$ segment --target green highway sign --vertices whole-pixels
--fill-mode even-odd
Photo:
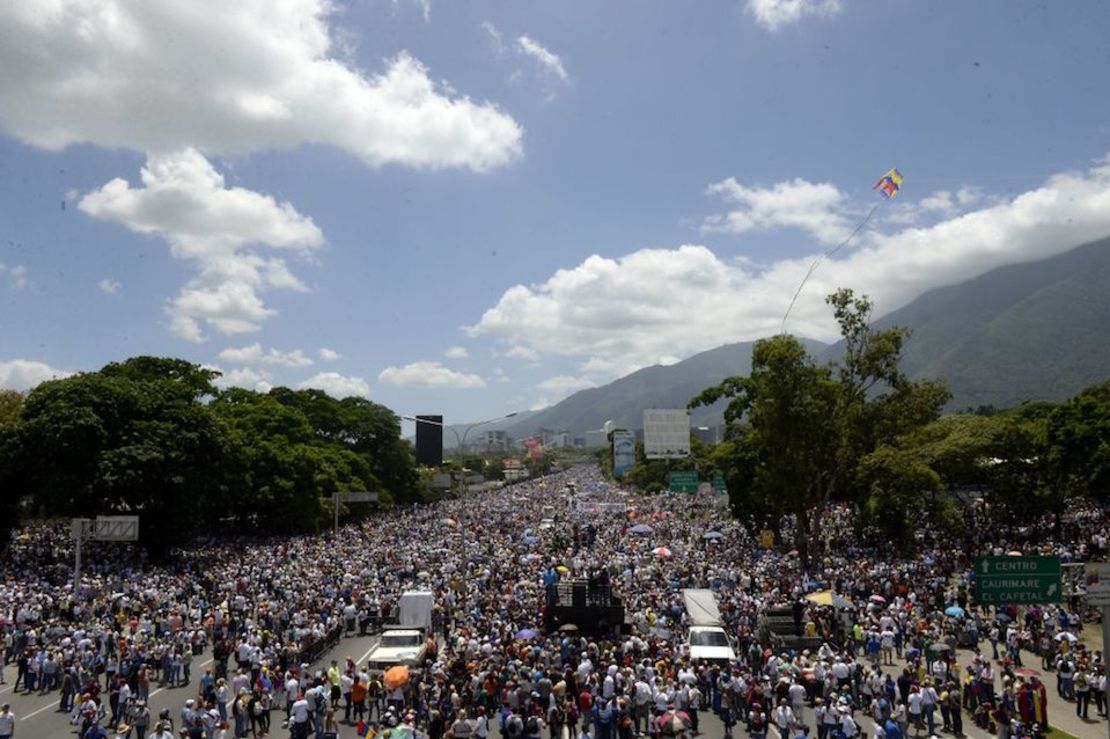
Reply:
[[[1022,605],[1059,603],[1062,596],[1060,557],[1017,556],[983,557],[977,561],[975,571],[975,584],[976,602],[981,605],[1000,605],[1007,604]]]
[[[699,482],[698,473],[695,471],[673,471],[669,473],[669,488],[671,492],[694,493],[698,492]]]
[[[720,492],[724,492],[727,490],[726,483],[724,476],[718,473],[713,478],[712,482],[712,486],[714,490]]]

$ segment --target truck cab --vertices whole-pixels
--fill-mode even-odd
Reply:
[[[725,631],[713,591],[706,589],[686,589],[682,591],[689,625],[687,632],[687,650],[692,661],[697,662],[703,661],[728,667],[736,658],[733,642]]]
[[[384,628],[380,641],[368,657],[368,666],[373,673],[383,673],[393,666],[402,665],[414,668],[422,665],[427,654],[427,632],[421,627],[398,625],[391,625]]]
[[[401,596],[398,603],[398,624],[384,627],[380,641],[368,657],[369,669],[375,673],[383,673],[391,667],[401,665],[413,668],[421,667],[428,655],[428,641],[432,625],[432,610],[434,606],[434,594],[429,591],[406,591]]]

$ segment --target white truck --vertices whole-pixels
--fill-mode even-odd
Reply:
[[[690,658],[695,663],[703,661],[720,664],[724,667],[729,666],[736,658],[732,641],[724,629],[714,593],[707,589],[684,589],[682,592],[688,620],[687,647]]]
[[[391,667],[401,665],[416,668],[422,666],[428,653],[428,640],[432,633],[432,612],[434,605],[434,594],[430,591],[405,591],[398,602],[398,624],[385,626],[378,645],[374,648],[368,657],[368,666],[373,673],[383,673]]]

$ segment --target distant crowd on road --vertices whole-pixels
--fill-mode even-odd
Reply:
[[[128,545],[92,544],[78,589],[71,585],[72,546],[62,523],[23,528],[5,556],[0,611],[5,663],[15,666],[15,689],[57,695],[76,733],[83,737],[325,737],[379,735],[385,739],[484,739],[495,732],[512,739],[621,739],[697,733],[710,717],[728,736],[742,729],[755,739],[809,737],[901,739],[917,732],[963,734],[965,720],[1004,739],[1041,733],[1049,726],[1049,691],[1071,702],[1084,719],[1106,716],[1106,659],[1082,637],[1087,614],[1080,599],[1041,607],[981,608],[972,602],[974,554],[1053,553],[1066,562],[1107,557],[1107,511],[1075,505],[1054,520],[1019,528],[1001,525],[982,504],[968,508],[967,534],[957,535],[922,524],[905,553],[859,530],[847,507],[827,510],[825,550],[807,570],[787,547],[763,547],[708,494],[639,496],[602,480],[595,469],[583,467],[492,492],[385,513],[331,535],[201,542],[156,564]],[[309,666],[345,633],[364,633],[393,618],[399,596],[409,588],[434,591],[434,648],[405,684],[387,688],[381,676],[349,658],[313,671]],[[609,585],[625,604],[629,628],[621,634],[543,633],[546,587],[562,578],[584,578]],[[713,589],[737,658],[727,663],[694,661],[684,640],[683,588]],[[196,686],[178,712],[151,716],[150,692],[164,686]],[[793,633],[770,632],[765,625],[770,612],[789,613]],[[583,496],[623,505],[601,513],[580,503]],[[545,505],[557,508],[553,526],[540,526]],[[1039,655],[1036,664],[1024,664],[1022,652]]]

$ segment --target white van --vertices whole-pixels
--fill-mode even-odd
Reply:
[[[682,591],[689,624],[687,635],[687,647],[690,658],[695,662],[703,661],[728,666],[737,659],[732,641],[723,627],[714,593],[707,589],[686,589]]]

